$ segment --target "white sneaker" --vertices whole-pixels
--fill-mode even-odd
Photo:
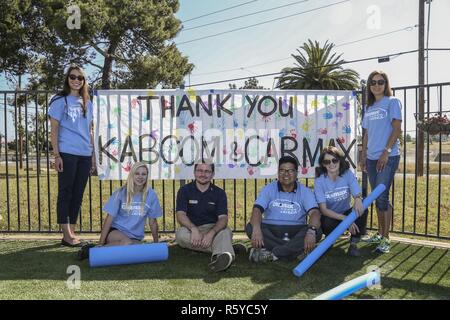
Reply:
[[[367,238],[363,237],[361,240],[361,241],[369,243],[381,243],[382,238],[380,234],[378,233],[377,233],[373,235],[372,236]]]
[[[259,262],[266,262],[275,261],[279,259],[277,257],[273,255],[273,253],[263,248],[261,249],[252,248],[250,251],[249,260],[249,261],[258,263]]]
[[[381,253],[389,253],[390,251],[390,240],[386,238],[382,238],[380,244],[376,247],[375,251]]]

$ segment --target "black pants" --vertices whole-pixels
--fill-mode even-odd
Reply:
[[[304,250],[304,241],[308,227],[307,225],[299,225],[295,226],[291,225],[271,225],[262,223],[261,226],[264,244],[265,249],[271,251],[274,255],[282,260],[289,261],[296,259]],[[253,228],[249,222],[246,226],[245,230],[249,238],[251,239]],[[318,243],[322,236],[322,232],[319,227],[316,237],[316,243]],[[285,233],[288,233],[289,241],[282,240]]]
[[[330,234],[342,221],[328,217],[322,214],[321,219],[321,225],[323,232],[326,236]],[[359,233],[352,235],[351,236],[352,241],[358,241],[361,237],[362,234],[363,236],[366,232],[367,210],[363,215],[359,217],[355,220],[355,224],[357,225],[359,229]],[[343,213],[343,214],[347,216],[351,213],[353,209],[352,208]]]
[[[64,153],[60,153],[63,163],[63,172],[58,172],[58,187],[57,210],[57,224],[76,224],[81,205],[83,195],[86,184],[88,180],[92,163],[92,156],[81,156]]]

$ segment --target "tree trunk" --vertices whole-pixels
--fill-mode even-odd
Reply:
[[[111,87],[111,82],[112,64],[114,60],[113,55],[114,55],[117,48],[117,46],[118,42],[112,42],[109,47],[107,51],[107,54],[105,58],[104,63],[102,75],[102,89],[110,89]]]

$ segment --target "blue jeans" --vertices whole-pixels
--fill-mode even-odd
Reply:
[[[377,172],[376,166],[378,160],[373,160],[367,159],[366,166],[369,180],[372,190],[376,188],[379,184],[383,184],[386,186],[386,190],[376,199],[376,206],[379,210],[384,211],[388,210],[389,205],[391,205],[389,201],[389,195],[390,187],[394,178],[397,169],[399,165],[400,155],[396,156],[389,157],[387,163],[381,172]]]

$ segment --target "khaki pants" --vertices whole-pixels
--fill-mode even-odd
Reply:
[[[216,234],[214,238],[210,247],[204,248],[192,247],[190,240],[191,240],[191,232],[187,227],[182,227],[176,231],[176,241],[179,246],[196,251],[205,252],[212,252],[212,256],[226,252],[230,252],[234,260],[235,254],[232,245],[232,231],[228,228],[223,229]],[[206,224],[204,225],[198,226],[200,233],[205,234],[212,228],[213,228],[215,224]]]

